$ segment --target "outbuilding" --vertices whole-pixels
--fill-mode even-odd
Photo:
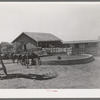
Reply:
[[[95,55],[99,54],[100,48],[99,46],[100,42],[99,40],[81,40],[77,41],[69,41],[63,42],[63,46],[66,48],[68,48],[72,47],[72,53],[75,54],[90,54]]]
[[[32,32],[22,32],[17,38],[12,41],[12,45],[13,44],[15,48],[19,48],[20,52],[22,50],[23,51],[24,50],[28,50],[38,48],[44,48],[55,47],[59,47],[62,43],[61,39],[60,39],[54,35],[50,33],[46,33]]]

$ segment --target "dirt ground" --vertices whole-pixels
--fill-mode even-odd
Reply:
[[[53,89],[51,88],[60,89],[94,89],[100,88],[100,57],[95,57],[95,61],[94,61],[90,63],[85,64],[69,65],[62,65],[64,66],[58,65],[51,65],[53,66],[48,65],[34,66],[29,66],[29,68],[28,70],[26,66],[19,65],[21,64],[17,65],[16,63],[12,63],[12,61],[4,61],[5,63],[6,69],[7,67],[8,76],[5,76],[5,75],[2,70],[0,70],[0,74],[1,78],[0,79],[0,89]],[[43,76],[44,74],[48,76],[54,76],[56,77],[48,78],[43,78]],[[0,66],[1,68],[1,64]]]

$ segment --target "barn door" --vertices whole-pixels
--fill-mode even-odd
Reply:
[[[26,44],[24,44],[24,51],[26,51]]]

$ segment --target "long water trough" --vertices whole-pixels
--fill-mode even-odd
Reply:
[[[93,55],[88,54],[74,55],[70,56],[62,54],[58,54],[60,55],[56,55],[44,57],[41,58],[41,65],[68,65],[79,64],[83,64],[88,63],[94,61],[94,59]]]

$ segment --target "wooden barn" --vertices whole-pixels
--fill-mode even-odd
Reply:
[[[50,33],[46,33],[32,32],[22,32],[16,39],[12,41],[12,43],[15,49],[17,48],[17,50],[22,51],[33,49],[38,48],[45,48],[54,47],[58,47],[62,44],[61,39],[60,39],[52,34]]]

